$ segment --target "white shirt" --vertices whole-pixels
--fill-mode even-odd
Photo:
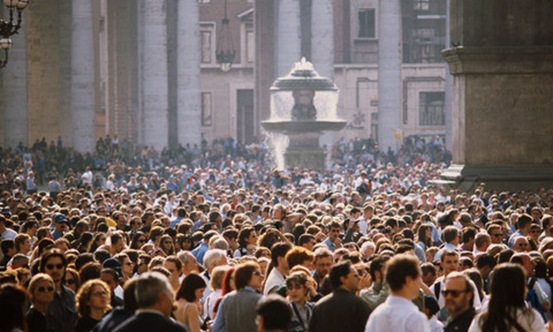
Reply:
[[[521,326],[524,330],[528,331],[537,332],[545,332],[546,330],[544,322],[540,314],[536,310],[532,308],[531,315],[524,315],[522,310],[518,309],[516,315],[517,321]],[[480,321],[482,317],[482,314],[478,314],[473,320],[469,328],[468,332],[481,332],[482,330],[480,325]],[[516,331],[515,329],[511,329],[511,331],[504,331],[507,332]]]
[[[389,295],[386,301],[376,308],[370,316],[365,327],[365,332],[379,332],[381,331],[430,332],[429,322],[425,315],[418,310],[417,306],[410,301],[403,297]]]
[[[276,267],[271,270],[271,271],[268,277],[263,290],[263,295],[267,296],[272,289],[281,285],[285,282],[285,277],[280,273]]]

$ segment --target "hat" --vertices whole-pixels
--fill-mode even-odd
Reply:
[[[102,265],[104,269],[105,268],[111,268],[118,272],[119,277],[121,277],[123,276],[122,271],[122,265],[119,261],[119,260],[113,258],[109,258],[104,261]]]
[[[54,216],[54,221],[57,223],[68,223],[68,219],[67,218],[64,214],[60,213],[56,213]]]
[[[429,295],[425,294],[424,297],[424,304],[425,308],[429,310],[430,315],[432,316],[437,313],[440,309],[438,303],[435,298]]]

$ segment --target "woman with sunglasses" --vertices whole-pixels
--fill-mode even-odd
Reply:
[[[29,332],[48,332],[46,316],[48,310],[48,306],[53,299],[55,287],[53,279],[48,275],[44,273],[39,273],[32,277],[29,283],[28,290],[31,296],[31,302],[32,304],[26,315],[26,319]]]
[[[107,235],[106,234],[102,232],[97,232],[89,243],[87,250],[87,252],[94,253],[100,246],[104,245],[107,239]]]
[[[292,310],[292,319],[289,327],[289,331],[298,332],[308,331],[309,321],[312,316],[313,304],[307,301],[307,296],[309,292],[307,285],[307,277],[304,272],[295,272],[290,274],[286,280],[286,285],[289,303],[289,305]]]
[[[148,239],[146,235],[146,234],[141,231],[136,231],[133,236],[131,242],[130,247],[131,249],[140,250],[144,244],[146,244]]]
[[[67,269],[66,267],[65,277],[63,282],[64,286],[70,289],[74,292],[76,293],[80,285],[80,276],[78,271],[72,268],[68,267]]]
[[[167,234],[165,234],[161,236],[159,243],[159,248],[162,249],[166,256],[174,255],[175,253],[173,240],[171,236]]]

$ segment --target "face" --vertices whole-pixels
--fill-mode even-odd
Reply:
[[[495,244],[500,244],[502,240],[503,236],[503,233],[501,229],[495,229],[495,228],[490,232],[491,242]]]
[[[458,256],[454,255],[447,255],[441,263],[443,271],[446,276],[451,272],[456,271],[458,271],[459,267],[459,260]]]
[[[516,239],[513,247],[515,252],[526,252],[530,250],[529,244],[527,239],[523,237],[520,237]]]
[[[525,254],[522,257],[523,265],[524,269],[525,269],[528,276],[530,277],[534,276],[534,270],[536,266],[536,264],[535,262],[529,255]]]
[[[195,297],[198,302],[201,299],[206,288],[204,286],[203,288],[199,288],[195,290]]]
[[[91,288],[90,292],[89,299],[87,303],[91,308],[98,309],[104,309],[108,306],[109,302],[108,300],[109,298],[109,294],[104,287],[103,287],[99,285],[95,285]]]
[[[434,283],[437,278],[437,276],[432,274],[433,273],[428,272],[427,274],[423,275],[422,274],[422,279],[423,283],[429,287],[431,287]]]
[[[334,242],[336,239],[340,234],[340,228],[331,228],[329,232],[329,239],[332,241],[330,242]]]
[[[148,268],[148,267],[145,260],[144,259],[140,259],[137,272],[139,274],[143,274],[141,273],[147,272]]]
[[[133,269],[134,265],[132,261],[128,258],[125,258],[122,264],[122,271],[125,276],[131,276],[133,273]]]
[[[180,273],[177,268],[175,263],[170,261],[166,261],[163,263],[163,267],[165,267],[171,274],[169,278],[172,281],[178,280]]]
[[[472,293],[467,292],[467,283],[463,278],[459,277],[454,277],[456,278],[451,278],[446,281],[445,288],[442,292],[445,300],[445,306],[447,311],[451,316],[455,317],[469,309],[471,305]]]
[[[33,302],[40,303],[49,303],[53,300],[54,292],[54,288],[55,290],[54,284],[47,280],[43,280],[39,282],[38,282],[37,286],[34,290],[32,296]]]
[[[76,290],[76,281],[72,273],[66,273],[64,283],[65,286],[75,292]]]
[[[63,275],[64,277],[65,271],[65,267],[63,264],[62,258],[54,256],[49,258],[46,262],[44,270],[54,281],[56,283],[61,282]]]
[[[29,239],[25,239],[24,243],[20,245],[21,252],[26,253],[30,251],[31,246],[30,241]]]
[[[112,292],[117,286],[117,281],[116,281],[111,273],[102,273],[100,279],[106,283],[108,285]]]
[[[350,268],[350,272],[347,276],[343,277],[340,278],[342,282],[342,286],[351,292],[354,293],[359,289],[359,284],[360,278],[358,274],[356,269],[352,266]]]
[[[249,236],[247,240],[248,244],[255,245],[257,244],[258,235],[257,234],[255,231],[252,231]]]
[[[322,276],[326,276],[329,272],[332,266],[332,258],[330,257],[321,257],[316,260],[315,267],[316,273]]]
[[[188,272],[193,271],[194,271],[198,272],[199,270],[198,263],[196,259],[191,253],[187,253],[188,262],[185,266]]]
[[[262,271],[259,268],[252,273],[252,275],[250,280],[247,285],[257,290],[261,288],[262,284],[264,279]]]
[[[288,291],[288,296],[291,301],[298,302],[302,302],[305,298],[307,293],[307,289],[305,285],[301,285],[301,284],[295,281],[290,281],[292,282],[287,282],[286,286]]]

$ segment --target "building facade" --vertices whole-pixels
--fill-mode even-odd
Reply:
[[[48,142],[61,136],[65,144],[81,151],[93,151],[96,139],[106,135],[159,149],[168,146],[200,144],[202,138],[209,141],[231,137],[244,144],[256,142],[263,134],[259,122],[270,117],[269,87],[278,76],[288,72],[302,56],[312,61],[319,72],[334,79],[340,90],[337,116],[349,122],[344,130],[325,140],[366,138],[389,141],[383,147],[399,147],[402,139],[411,135],[432,136],[445,134],[446,67],[440,53],[446,43],[446,1],[432,0],[228,0],[226,9],[236,56],[231,69],[223,73],[216,61],[217,41],[225,11],[225,2],[217,0],[182,1],[172,0],[93,0],[84,5],[73,1],[42,0],[31,4],[24,14],[23,32],[14,38],[8,66],[0,71],[0,144],[5,146],[28,145],[44,137]],[[385,45],[384,40],[399,41]],[[388,57],[390,49],[396,56]]]

